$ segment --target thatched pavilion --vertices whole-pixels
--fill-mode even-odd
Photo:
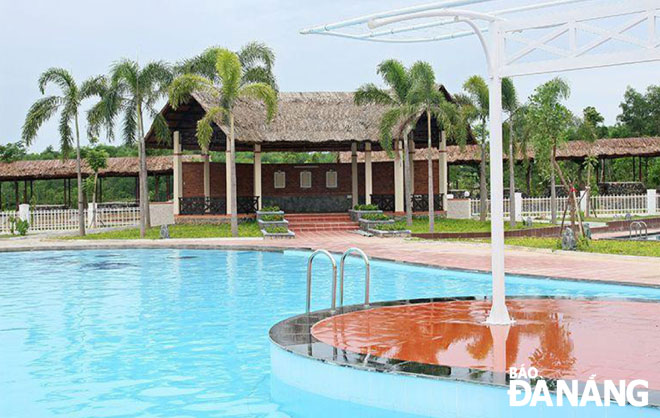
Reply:
[[[394,158],[392,163],[372,164],[372,152],[381,150],[378,140],[380,120],[386,108],[376,105],[356,106],[351,92],[316,92],[294,93],[279,93],[278,114],[270,124],[266,124],[263,104],[252,101],[240,101],[235,108],[236,151],[253,151],[254,163],[248,166],[237,166],[237,199],[239,212],[251,212],[262,206],[264,202],[277,204],[290,212],[330,212],[343,211],[360,202],[378,204],[388,211],[404,212],[403,140],[400,127],[394,129]],[[166,104],[162,112],[173,135],[173,144],[165,144],[158,141],[153,131],[147,133],[148,148],[174,147],[174,214],[228,213],[225,203],[229,198],[230,166],[211,162],[206,155],[201,167],[182,163],[180,157],[183,150],[200,151],[195,134],[197,121],[215,104],[213,97],[195,93],[189,102],[175,110]],[[310,165],[261,165],[261,153],[272,151],[307,152],[319,151],[350,152],[350,164]],[[444,150],[452,138],[445,138],[432,120],[433,149],[440,150],[434,183],[436,209],[442,210],[446,187],[447,162]],[[422,115],[417,122],[408,144],[411,151],[427,147],[426,116]],[[221,119],[214,124],[210,151],[227,151],[227,128]],[[428,205],[426,182],[418,181],[412,186],[416,210],[425,210]],[[412,164],[410,170],[419,170],[419,180],[424,167],[420,163],[416,169]],[[442,88],[446,98],[452,100],[448,92]],[[365,161],[358,165],[358,154]]]
[[[8,183],[13,187],[16,208],[21,203],[27,203],[32,200],[34,182],[39,180],[62,181],[62,188],[63,194],[62,201],[66,207],[72,205],[71,195],[72,183],[75,184],[77,175],[76,170],[76,161],[72,159],[66,160],[55,159],[53,160],[25,160],[8,163],[0,163],[0,196],[2,196],[3,184]],[[99,183],[97,201],[103,202],[103,179],[131,177],[136,179],[136,185],[139,172],[139,165],[136,157],[115,157],[108,159],[107,168],[99,170]],[[168,199],[171,195],[172,156],[153,156],[147,159],[148,174],[155,178],[156,196],[162,180],[165,194]],[[92,176],[93,172],[83,159],[82,169],[83,177]],[[139,187],[135,187],[135,200],[139,198]],[[22,183],[22,187],[18,186]]]
[[[404,212],[403,140],[400,127],[394,130],[393,158],[388,156],[379,146],[379,123],[385,108],[376,105],[356,106],[353,101],[353,94],[348,92],[280,93],[278,115],[270,124],[266,124],[263,104],[250,101],[240,101],[235,108],[236,150],[253,152],[254,164],[237,164],[237,190],[238,212],[251,213],[265,203],[275,203],[289,212],[335,212],[344,211],[359,202],[379,204],[385,211]],[[227,210],[225,203],[229,196],[230,167],[222,163],[212,162],[204,155],[202,163],[183,162],[181,158],[183,150],[201,152],[195,135],[197,122],[214,103],[213,98],[196,93],[189,102],[175,110],[166,104],[162,112],[173,135],[173,144],[160,143],[151,130],[147,135],[148,148],[173,148],[173,200],[175,214],[226,214]],[[595,142],[571,141],[559,151],[558,159],[581,161],[588,156],[594,156],[602,160],[625,157],[644,158],[660,156],[660,138],[629,138],[625,139],[602,139]],[[445,138],[432,122],[432,154],[434,162],[434,185],[436,208],[441,211],[446,204],[448,165],[479,164],[480,153],[472,138],[465,147],[460,147],[450,138]],[[428,208],[426,158],[426,118],[423,114],[417,121],[409,143],[411,159],[413,210],[424,211]],[[261,153],[272,151],[306,152],[321,151],[340,152],[338,164],[261,164]],[[227,127],[219,120],[214,124],[210,151],[227,151]],[[449,101],[453,99],[443,87],[443,92]],[[533,161],[534,156],[531,152],[527,157]]]

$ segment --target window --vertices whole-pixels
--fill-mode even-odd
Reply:
[[[300,174],[300,187],[303,188],[311,188],[312,184],[312,173],[309,171],[302,171]]]
[[[326,172],[326,188],[337,188],[337,172],[333,170],[330,170]]]
[[[282,189],[286,187],[286,176],[285,172],[281,171],[278,171],[274,173],[274,188],[277,189]]]

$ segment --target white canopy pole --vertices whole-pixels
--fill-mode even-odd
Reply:
[[[499,61],[501,57],[499,30],[498,22],[494,21],[490,23],[491,47],[488,54],[490,58],[489,106],[490,134],[490,158],[491,242],[492,294],[492,304],[490,313],[486,322],[492,325],[508,325],[513,322],[509,316],[505,301],[504,231],[503,188],[502,100],[501,81],[499,70]]]

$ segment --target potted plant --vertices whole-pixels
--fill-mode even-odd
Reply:
[[[383,214],[382,210],[379,209],[377,205],[371,204],[363,204],[359,205],[355,205],[353,209],[349,210],[350,216],[352,221],[358,222],[361,217],[366,214]]]

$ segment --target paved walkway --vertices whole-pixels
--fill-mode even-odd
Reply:
[[[342,252],[352,246],[360,247],[371,257],[403,262],[415,263],[452,268],[482,271],[490,271],[490,244],[462,243],[451,241],[431,241],[366,237],[354,233],[336,232],[302,233],[294,240],[264,240],[260,238],[219,239],[187,239],[118,241],[64,240],[35,238],[0,240],[0,251],[79,248],[84,249],[129,247],[134,248],[163,248],[172,247],[205,248],[278,249],[282,248],[313,249],[323,248],[335,252]],[[660,258],[581,253],[507,247],[506,256],[506,272],[516,274],[647,285],[660,287]]]

